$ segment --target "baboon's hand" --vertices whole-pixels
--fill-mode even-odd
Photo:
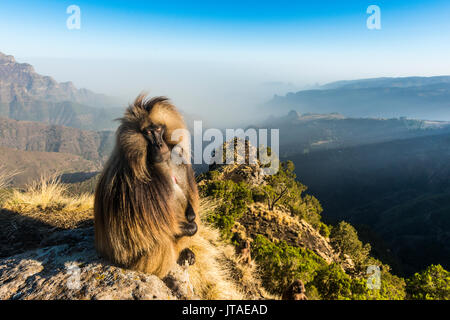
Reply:
[[[191,222],[187,223],[185,221],[182,225],[181,229],[182,229],[183,236],[192,236],[196,234],[198,230],[198,226],[197,226],[196,222]]]
[[[196,214],[193,209],[191,205],[189,204],[187,208],[186,207],[185,215],[188,222],[193,222],[195,220],[196,216]]]
[[[178,259],[177,262],[180,266],[184,266],[186,261],[187,261],[189,265],[193,265],[195,262],[195,255],[193,251],[188,248],[185,248],[185,249],[181,251]]]
[[[183,221],[180,226],[181,230],[181,234],[177,236],[179,238],[185,236],[189,236],[189,237],[194,235],[197,233],[198,229],[197,223],[195,222],[196,214],[191,205],[189,204],[185,212],[185,217],[187,221],[187,222]]]

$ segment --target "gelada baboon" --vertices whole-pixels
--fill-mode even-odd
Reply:
[[[197,231],[199,221],[198,216],[198,193],[193,171],[188,158],[190,141],[186,134],[176,134],[176,129],[186,129],[182,116],[166,97],[147,98],[142,94],[128,107],[117,131],[116,146],[101,175],[96,189],[94,209],[95,215],[95,242],[97,251],[105,258],[123,267],[148,273],[164,276],[175,262],[194,264],[195,254],[188,248],[190,239]],[[186,160],[179,164],[171,155],[175,146],[180,158]]]
[[[244,263],[246,264],[250,264],[252,260],[251,259],[251,245],[249,240],[246,240],[243,247],[241,248],[240,253],[239,261]]]
[[[291,285],[283,292],[282,299],[283,300],[308,300],[307,296],[306,295],[306,291],[303,283],[301,280],[295,279]]]

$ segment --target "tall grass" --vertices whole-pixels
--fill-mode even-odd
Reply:
[[[13,177],[19,173],[16,171],[8,171],[6,167],[2,165],[0,165],[0,190],[7,188],[10,184],[12,180]]]
[[[14,176],[18,174],[18,172],[16,171],[9,171],[5,166],[1,165],[0,166],[0,205],[4,202],[8,195],[9,195],[10,191],[8,188]]]
[[[3,202],[3,208],[19,213],[23,215],[32,216],[37,219],[42,220],[57,226],[64,227],[71,227],[76,226],[79,222],[92,218],[93,212],[93,195],[89,194],[83,194],[75,196],[71,195],[67,192],[67,186],[61,183],[59,178],[58,179],[56,174],[49,176],[41,176],[41,178],[27,185],[24,190],[14,189],[10,196]]]
[[[16,190],[15,189],[11,197],[6,203],[6,205],[20,209],[20,212],[25,212],[32,211],[37,209],[42,210],[53,210],[74,211],[85,211],[93,208],[93,196],[89,194],[83,194],[76,196],[69,195],[67,191],[67,186],[61,183],[59,178],[55,175],[47,177],[43,176],[38,180],[27,185],[24,191]]]

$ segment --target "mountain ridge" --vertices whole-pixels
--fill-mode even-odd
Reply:
[[[288,93],[284,96],[275,95],[264,107],[269,110],[295,110],[300,112],[327,113],[338,112],[347,117],[367,117],[382,118],[405,117],[417,119],[438,120],[450,120],[450,77],[446,76],[423,78],[413,78],[377,78],[365,80],[340,81],[324,85],[321,89],[297,91]]]
[[[88,160],[101,164],[105,162],[113,146],[114,140],[114,133],[111,131],[90,131],[56,125],[48,125],[44,123],[28,121],[19,121],[0,117],[0,146],[25,151],[56,152],[68,153],[80,156]]]
[[[387,77],[367,78],[351,80],[341,80],[327,83],[319,87],[321,89],[331,89],[347,87],[348,88],[358,88],[381,87],[406,87],[419,86],[440,83],[450,83],[450,75],[443,75],[441,76],[435,76],[425,77],[419,76],[397,77]]]

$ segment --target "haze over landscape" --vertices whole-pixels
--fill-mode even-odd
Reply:
[[[155,95],[168,95],[187,112],[205,116],[214,126],[235,125],[238,119],[255,117],[255,107],[266,102],[275,94],[281,95],[337,80],[382,77],[417,76],[433,76],[450,74],[450,66],[447,56],[450,46],[449,3],[444,1],[390,1],[379,4],[382,12],[382,26],[380,30],[369,30],[366,26],[368,4],[357,1],[314,3],[291,1],[272,2],[268,1],[227,2],[197,1],[188,4],[182,1],[162,2],[99,2],[77,1],[81,11],[81,29],[69,30],[66,26],[68,3],[16,1],[2,4],[0,12],[0,35],[3,53],[13,54],[18,61],[32,64],[38,73],[51,76],[60,82],[71,81],[79,88],[86,88],[130,101],[143,89]]]

